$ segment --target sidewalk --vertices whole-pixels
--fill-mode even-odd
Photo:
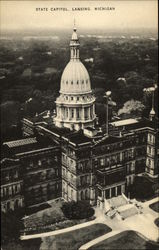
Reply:
[[[154,203],[159,202],[159,197],[155,197],[157,198],[153,198],[153,199],[142,203],[143,206],[148,206]]]

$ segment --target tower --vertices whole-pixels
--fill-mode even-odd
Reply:
[[[80,60],[79,49],[80,45],[77,33],[74,26],[73,32],[70,43],[70,61],[66,66],[64,70],[61,78],[60,89],[60,96],[56,100],[56,116],[54,119],[55,125],[58,127],[64,127],[77,130],[83,129],[86,127],[93,127],[95,123],[96,118],[95,111],[95,98],[92,93],[90,79],[89,75],[85,67]]]

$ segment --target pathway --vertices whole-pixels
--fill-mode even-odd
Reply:
[[[148,201],[141,203],[144,207],[147,206],[148,206],[154,203],[159,202],[159,197],[155,197],[157,198],[154,198]]]

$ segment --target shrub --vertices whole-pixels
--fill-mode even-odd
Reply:
[[[62,209],[63,212],[65,216],[69,219],[81,219],[88,218],[92,216],[93,216],[94,212],[94,209],[90,206],[89,202],[85,201],[81,201],[75,202],[76,201],[72,201],[70,202],[64,203],[61,209]]]
[[[154,193],[153,189],[152,188],[152,184],[149,180],[144,177],[136,177],[133,185],[130,187],[131,197],[132,198],[134,197],[138,199],[148,199],[152,197],[153,197]]]

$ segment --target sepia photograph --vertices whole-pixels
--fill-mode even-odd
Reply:
[[[80,1],[60,0],[44,1],[34,0],[0,0],[0,67],[1,119],[0,123],[1,135],[1,250],[136,250],[159,250],[159,165],[158,74],[158,0],[152,0],[86,0]]]

